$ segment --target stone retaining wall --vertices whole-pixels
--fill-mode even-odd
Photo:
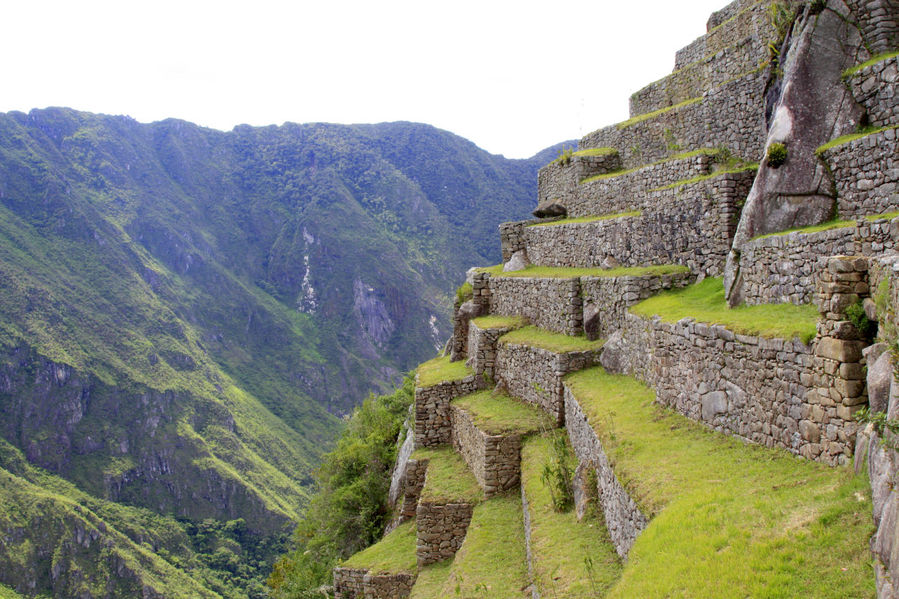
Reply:
[[[746,305],[787,302],[797,304],[809,303],[814,300],[818,273],[822,270],[829,257],[836,255],[855,255],[874,256],[896,249],[899,238],[899,218],[870,221],[862,218],[853,226],[813,233],[803,233],[797,232],[754,240],[745,244],[741,258],[741,274],[744,284],[742,288]]]
[[[490,300],[490,314],[506,316],[521,316],[527,318],[530,323],[540,328],[568,335],[578,335],[582,330],[582,303],[580,295],[580,284],[578,278],[544,278],[491,276],[489,280]]]
[[[453,313],[453,335],[451,345],[451,361],[457,361],[466,357],[469,321],[473,318],[486,314],[489,309],[489,301],[488,274],[481,272],[470,272],[466,278],[472,287],[472,298],[461,305],[459,298],[455,299]]]
[[[360,569],[337,567],[333,569],[333,581],[334,585],[335,599],[365,599],[363,580],[368,571],[367,569]]]
[[[468,503],[456,503],[440,504],[419,502],[417,513],[417,542],[416,553],[419,567],[452,558],[461,546],[464,540],[473,512],[473,505]]]
[[[467,363],[476,375],[482,375],[488,381],[492,381],[494,377],[494,370],[498,339],[513,329],[508,327],[483,329],[472,323],[469,326],[469,333],[467,353],[469,357]]]
[[[561,425],[564,421],[564,413],[562,380],[564,376],[592,365],[596,361],[599,351],[556,353],[545,349],[501,341],[497,352],[496,375],[497,381],[512,395],[524,401],[541,407]]]
[[[568,435],[576,456],[581,464],[588,464],[597,472],[597,486],[598,496],[608,531],[619,556],[626,559],[631,548],[637,537],[648,524],[648,520],[618,479],[603,449],[602,443],[571,391],[565,386],[564,395],[565,419]]]
[[[581,277],[584,302],[584,327],[590,339],[605,338],[619,329],[629,307],[657,293],[662,290],[687,286],[696,279],[693,273],[688,272],[668,275],[648,275],[640,277],[631,276],[621,277]]]
[[[797,340],[768,339],[735,334],[722,326],[704,324],[687,319],[674,323],[645,319],[630,313],[625,318],[622,330],[622,360],[624,370],[654,387],[658,401],[695,420],[703,422],[718,431],[731,433],[753,442],[771,447],[780,447],[797,454],[830,464],[846,463],[852,453],[856,428],[851,414],[831,400],[808,393],[820,384],[823,365],[816,358],[816,349],[841,351],[837,346],[820,348],[817,342],[807,345]]]
[[[853,97],[866,109],[868,124],[875,127],[881,127],[899,123],[899,93],[896,88],[899,84],[899,57],[894,56],[859,70],[850,77],[847,82],[850,87]]]
[[[675,59],[675,70],[681,69],[699,60],[722,51],[747,38],[754,38],[761,41],[761,45],[766,45],[769,40],[773,40],[776,36],[766,8],[771,2],[764,1],[755,3],[748,2],[734,3],[714,14],[707,24],[714,26],[708,32],[687,46],[677,51]],[[738,13],[733,9],[739,8]]]
[[[833,174],[837,191],[838,217],[844,219],[856,218],[899,210],[899,129],[887,129],[834,147],[824,151],[823,156]]]
[[[596,175],[612,172],[621,169],[621,161],[617,150],[606,154],[594,155],[573,156],[567,161],[554,161],[540,169],[538,173],[538,204],[546,200],[554,200],[569,196],[575,189],[581,180]]]
[[[452,429],[449,404],[452,399],[473,393],[485,387],[482,377],[473,375],[460,380],[445,382],[429,387],[416,387],[415,392],[415,448],[430,447],[451,443]]]
[[[578,148],[613,147],[618,148],[624,168],[632,168],[658,161],[682,151],[707,147],[725,147],[735,155],[748,160],[756,160],[761,157],[766,134],[764,93],[768,76],[766,70],[758,70],[707,91],[698,102],[681,105],[638,122],[625,126],[613,125],[588,134],[580,140]]]
[[[398,574],[367,574],[363,580],[365,599],[406,599],[410,594],[415,581],[415,577],[409,574],[402,573]]]
[[[453,429],[452,443],[457,452],[462,456],[488,498],[515,488],[520,482],[520,450],[521,440],[519,435],[489,435],[478,429],[471,416],[466,410],[452,405],[451,414]]]
[[[899,0],[845,0],[852,13],[853,20],[858,23],[867,46],[874,55],[895,50],[899,47]]]

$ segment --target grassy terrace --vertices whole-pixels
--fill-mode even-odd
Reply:
[[[624,129],[657,117],[665,113],[698,103],[702,101],[701,97],[691,98],[678,104],[633,117],[615,125],[619,129]]]
[[[412,459],[419,460],[429,460],[426,476],[426,481],[419,500],[428,503],[438,503],[461,502],[475,503],[483,500],[483,493],[474,476],[468,468],[461,456],[450,446],[420,449],[413,452]]]
[[[879,128],[868,128],[857,133],[845,135],[834,139],[820,146],[815,150],[815,154],[820,156],[826,151],[837,146],[845,144],[868,136],[880,133],[889,129],[895,129],[899,128],[899,125],[892,125]]]
[[[552,452],[549,437],[543,436],[530,438],[522,448],[522,482],[529,505],[531,520],[531,548],[534,564],[534,574],[541,596],[553,598],[601,597],[621,576],[622,566],[601,518],[597,513],[589,514],[582,522],[578,522],[574,509],[562,514],[554,510],[550,492],[541,479],[543,465],[550,462]]]
[[[548,331],[532,326],[528,326],[510,332],[500,337],[499,342],[524,345],[541,348],[558,353],[597,350],[602,347],[603,340],[590,341],[583,337],[577,337]]]
[[[470,322],[481,329],[520,328],[527,325],[527,319],[519,316],[509,316],[489,315],[472,319]]]
[[[392,531],[379,542],[354,555],[341,565],[352,568],[370,569],[372,573],[406,573],[413,574],[417,571],[416,550],[416,535],[415,522],[411,521],[403,524]]]
[[[817,310],[813,305],[773,304],[729,308],[725,300],[722,278],[708,278],[700,283],[678,290],[666,291],[641,302],[630,309],[632,313],[648,318],[658,315],[666,322],[676,322],[689,316],[700,322],[723,325],[735,333],[773,338],[791,339],[797,337],[806,344],[816,335]]]
[[[723,175],[757,170],[759,165],[756,163],[749,164],[717,170],[711,173],[677,181],[668,185],[656,188],[650,190],[651,192],[660,191],[691,185],[716,178]]]
[[[463,379],[473,374],[472,370],[465,366],[464,361],[451,362],[449,356],[435,358],[422,364],[417,369],[418,378],[417,387],[429,387],[444,382],[459,380]]]
[[[526,226],[528,227],[543,227],[560,225],[590,223],[621,218],[637,217],[642,215],[642,211],[636,210],[600,216],[589,216],[573,218],[566,218],[544,223],[535,223]]]
[[[852,227],[856,225],[857,220],[833,220],[822,224],[803,227],[799,227],[786,230],[757,236],[751,239],[752,241],[772,237],[785,235],[796,232],[806,234],[841,228]],[[871,222],[883,219],[890,220],[899,216],[899,211],[866,216],[865,220]]]
[[[643,169],[670,161],[687,159],[702,155],[716,157],[720,155],[721,151],[717,149],[704,148],[677,154],[650,164],[623,170],[597,175],[583,179],[578,183],[583,184],[595,181],[608,179],[632,173]],[[648,114],[653,115],[675,107],[673,107],[664,110]],[[634,117],[639,119],[640,117]]]
[[[469,413],[478,429],[490,435],[496,435],[510,433],[527,434],[555,428],[554,424],[545,412],[541,409],[504,394],[494,394],[490,391],[483,391],[459,398],[452,401],[452,405],[462,409]]]
[[[610,375],[598,367],[570,375],[566,381],[601,438],[618,477],[645,512],[654,518],[635,543],[621,578],[606,597],[622,598],[645,597],[874,597],[874,584],[867,541],[872,533],[870,492],[865,476],[855,476],[850,468],[832,468],[720,434],[653,403],[654,392],[630,377]]]
[[[873,57],[867,61],[856,66],[846,70],[842,75],[844,79],[848,78],[857,73],[863,69],[882,61],[898,56],[899,56],[899,51],[894,51],[892,52],[883,53]]]
[[[530,593],[525,591],[528,585],[528,577],[520,497],[514,495],[495,498],[476,506],[464,543],[453,560],[432,565],[422,569],[411,594],[412,599],[461,598],[495,598],[509,599],[530,597]]]
[[[554,267],[530,265],[523,270],[510,272],[502,272],[502,265],[480,268],[479,271],[488,273],[493,277],[514,277],[555,278],[576,278],[585,276],[602,277],[616,277],[633,276],[662,275],[688,272],[689,268],[679,265],[662,265],[643,267],[622,267],[610,269],[592,268]]]

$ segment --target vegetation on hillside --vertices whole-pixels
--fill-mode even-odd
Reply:
[[[382,535],[390,516],[387,501],[391,470],[398,450],[398,437],[412,401],[414,392],[414,378],[407,376],[403,385],[391,394],[368,398],[353,413],[337,442],[336,448],[324,456],[324,461],[316,476],[316,491],[294,535],[294,549],[277,563],[269,580],[274,599],[302,599],[322,596],[316,588],[330,582],[331,570],[336,564],[377,541]]]

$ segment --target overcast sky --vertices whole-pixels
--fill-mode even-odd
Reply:
[[[404,120],[428,123],[464,136],[490,152],[516,158],[527,157],[548,146],[627,118],[627,96],[673,70],[674,52],[704,33],[708,15],[726,4],[726,0],[572,0],[560,2],[517,0],[398,1],[156,0],[149,1],[43,0],[6,0],[2,10],[4,24],[0,44],[0,112],[58,106],[111,114],[127,114],[144,123],[174,117],[225,130],[242,123],[261,125],[315,121],[354,123]]]

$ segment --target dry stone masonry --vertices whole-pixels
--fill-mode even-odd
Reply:
[[[899,129],[890,128],[838,145],[823,152],[823,156],[830,168],[836,184],[839,217],[845,219],[857,218],[899,210]]]
[[[453,430],[453,446],[462,456],[488,498],[517,488],[520,480],[520,454],[521,438],[519,434],[501,435],[490,435],[479,429],[470,414],[465,410],[453,405],[451,411]]]
[[[899,84],[899,56],[893,56],[859,70],[851,75],[847,80],[854,98],[865,108],[866,112],[868,125],[874,127],[882,127],[899,123],[899,93],[896,88]]]
[[[495,374],[495,365],[498,339],[513,329],[509,327],[491,328],[481,328],[473,322],[469,324],[468,347],[468,357],[467,365],[473,370],[476,375],[481,375],[488,381],[494,380]]]
[[[445,382],[429,387],[416,387],[414,403],[415,407],[415,448],[433,447],[450,443],[452,436],[452,427],[450,413],[450,402],[455,398],[470,394],[484,387],[483,377],[472,375],[463,379]]]
[[[583,328],[583,312],[579,278],[545,278],[493,276],[489,278],[490,302],[490,313],[505,316],[523,316],[532,324],[540,328],[569,335],[577,335]]]
[[[418,531],[416,553],[419,566],[423,566],[452,558],[461,546],[471,520],[474,506],[470,503],[440,503],[420,502],[417,511],[417,527]]]

